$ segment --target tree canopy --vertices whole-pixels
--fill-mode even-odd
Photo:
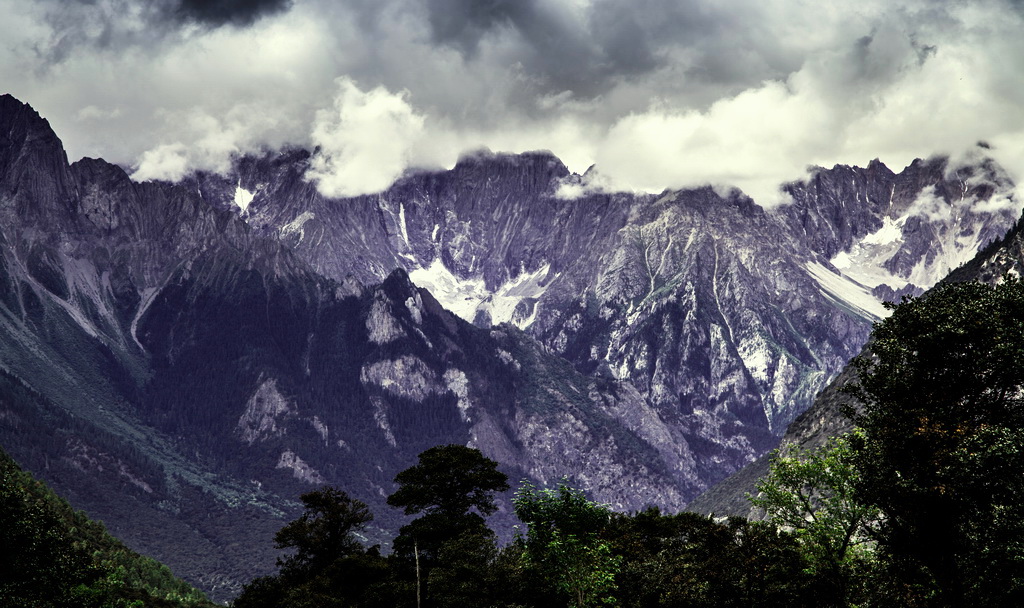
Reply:
[[[527,561],[571,597],[571,605],[575,608],[616,603],[611,593],[616,589],[615,578],[622,561],[621,557],[613,555],[610,543],[598,536],[611,521],[611,510],[605,505],[588,500],[582,491],[571,487],[564,482],[554,489],[537,489],[531,484],[524,482],[516,494],[514,504],[517,517],[528,526],[525,544]]]
[[[302,571],[321,570],[339,558],[361,553],[364,548],[354,534],[362,530],[373,518],[366,503],[350,498],[344,491],[328,486],[303,494],[300,498],[305,508],[302,515],[279,530],[275,536],[276,547],[284,549],[294,547],[295,553],[279,561],[285,571]]]
[[[508,489],[507,475],[497,470],[497,462],[485,457],[479,450],[456,444],[431,447],[419,455],[417,464],[397,474],[395,480],[400,487],[386,499],[389,505],[403,509],[407,515],[421,514],[402,528],[393,545],[396,554],[415,569],[417,603],[423,594],[424,580],[429,603],[440,605],[454,605],[483,602],[488,593],[486,581],[487,556],[495,553],[495,537],[482,518],[497,511],[494,494]],[[459,582],[477,581],[468,587]],[[476,560],[466,558],[476,554]],[[474,592],[468,591],[469,587],[476,587]]]
[[[314,608],[350,606],[371,596],[374,588],[386,575],[386,567],[377,547],[366,550],[356,536],[373,518],[366,504],[333,487],[326,486],[303,494],[300,498],[305,508],[301,516],[284,526],[274,537],[277,548],[296,550],[292,554],[278,560],[280,575],[256,578],[247,585],[234,604],[235,608]]]
[[[865,567],[872,556],[870,549],[873,527],[878,519],[878,509],[855,500],[855,486],[859,479],[859,472],[853,465],[851,450],[847,436],[832,438],[826,445],[812,450],[789,446],[776,450],[771,456],[769,474],[757,483],[757,495],[748,496],[753,504],[764,510],[769,521],[794,532],[802,547],[816,581],[818,604],[824,606],[846,606],[855,590],[852,583],[857,572]]]
[[[387,498],[388,505],[403,508],[406,514],[422,513],[455,516],[467,513],[473,508],[484,516],[492,514],[497,508],[493,496],[494,492],[501,492],[509,489],[506,475],[497,470],[497,463],[485,457],[479,450],[456,444],[432,447],[419,455],[417,464],[399,473],[395,479],[400,488]]]
[[[918,573],[918,588],[935,590],[936,601],[947,606],[1018,604],[1024,592],[1024,525],[1024,376],[1024,284],[1010,277],[996,287],[975,283],[945,284],[918,298],[905,298],[889,318],[875,325],[868,351],[853,361],[860,379],[851,391],[863,405],[852,417],[864,433],[852,439],[853,461],[861,475],[856,485],[858,499],[881,510],[879,550],[894,570]]]

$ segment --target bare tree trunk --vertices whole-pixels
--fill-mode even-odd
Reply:
[[[416,590],[417,608],[421,608],[421,594],[420,571],[418,549],[418,542],[414,539],[414,550],[416,574]]]

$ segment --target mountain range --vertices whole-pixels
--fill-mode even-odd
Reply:
[[[273,568],[272,533],[296,513],[298,493],[327,483],[369,503],[377,519],[366,541],[382,542],[405,520],[383,501],[394,490],[393,477],[427,447],[453,442],[477,447],[513,478],[548,484],[562,477],[618,510],[682,509],[699,494],[773,448],[867,339],[872,322],[887,314],[880,301],[920,293],[960,266],[1002,271],[995,245],[1020,215],[1012,181],[980,145],[968,159],[920,159],[896,174],[881,163],[810,169],[806,179],[783,187],[791,202],[767,210],[736,189],[713,187],[648,194],[603,191],[595,169],[577,176],[549,152],[466,155],[451,169],[411,171],[382,193],[345,199],[324,197],[306,175],[318,152],[290,148],[237,157],[227,173],[194,172],[179,182],[133,182],[126,168],[95,158],[69,163],[58,136],[31,106],[3,95],[0,114],[0,446],[135,549],[159,559],[216,599],[230,598],[248,580]],[[495,524],[506,531],[511,520],[506,499]],[[992,260],[971,262],[982,249]]]
[[[854,427],[846,412],[852,407],[855,411],[859,403],[843,389],[856,382],[856,371],[848,366],[816,397],[810,408],[796,418],[788,427],[782,438],[781,444],[794,445],[804,449],[813,449],[823,446],[828,439],[852,431]],[[942,282],[960,282],[975,281],[995,285],[1007,275],[1020,276],[1024,265],[1024,219],[1022,217],[1005,236],[988,244],[971,260],[959,266],[944,278]],[[755,519],[762,517],[763,513],[752,507],[746,495],[756,493],[756,483],[769,472],[770,454],[766,454],[712,487],[688,504],[688,510],[716,516],[734,515]],[[864,353],[870,352],[869,342],[864,348]]]

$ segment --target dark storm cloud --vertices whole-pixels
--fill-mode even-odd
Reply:
[[[41,0],[36,3],[41,21],[47,25],[49,36],[35,41],[33,49],[38,64],[32,67],[37,71],[44,72],[49,68],[65,61],[80,48],[87,47],[101,51],[119,51],[129,47],[146,48],[157,47],[166,34],[165,28],[153,26],[165,21],[163,4],[150,2],[142,3],[135,0],[117,0],[105,3],[94,0]],[[134,27],[126,21],[126,16],[135,13],[144,28]]]
[[[424,0],[433,42],[458,49],[468,61],[476,58],[484,38],[513,32],[520,43],[516,57],[529,75],[536,79],[544,90],[557,92],[568,90],[581,97],[592,97],[607,90],[615,78],[647,73],[659,66],[661,61],[648,44],[648,32],[636,21],[632,9],[611,3],[589,8],[582,14],[573,14],[571,9],[533,0]]]
[[[260,18],[287,10],[292,6],[292,0],[180,0],[176,6],[171,5],[171,14],[180,19],[187,21],[193,21],[213,26],[219,26],[229,24],[239,26],[250,25]]]
[[[582,7],[572,8],[570,3],[547,2],[540,0],[423,0],[433,43],[456,49],[469,61],[475,60],[489,37],[496,39],[511,34],[519,44],[513,56],[545,94],[569,91],[577,98],[590,99],[603,94],[623,81],[651,75],[674,61],[673,52],[688,56],[689,65],[676,66],[676,77],[683,76],[697,85],[734,89],[772,78],[780,78],[799,68],[802,58],[784,49],[785,44],[757,32],[757,13],[738,18],[734,11],[700,0],[597,0]]]
[[[451,45],[469,56],[474,56],[484,35],[498,27],[514,27],[534,10],[535,4],[534,0],[426,0],[429,22],[435,43]]]
[[[37,45],[36,53],[42,63],[41,68],[65,61],[71,53],[84,46],[102,51],[119,52],[129,48],[159,53],[162,45],[185,25],[197,24],[206,28],[218,28],[226,25],[241,27],[250,26],[263,18],[287,11],[293,5],[293,0],[110,0],[105,2],[97,0],[40,0],[41,16],[53,33],[45,44]]]

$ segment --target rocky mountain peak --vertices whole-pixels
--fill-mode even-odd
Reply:
[[[565,177],[570,173],[561,160],[550,151],[544,150],[514,154],[508,153],[495,153],[485,149],[461,155],[453,170],[457,172],[484,171],[491,173],[499,173],[516,170],[526,172],[548,173],[557,177]]]
[[[68,165],[48,125],[23,105],[4,99],[5,149],[0,201],[0,367],[78,425],[64,434],[88,443],[106,429],[149,487],[163,493],[140,502],[139,513],[184,527],[182,538],[225,541],[209,551],[218,557],[254,533],[252,521],[275,530],[292,497],[316,483],[331,483],[379,506],[383,527],[402,524],[382,506],[395,474],[429,446],[450,442],[474,445],[522,477],[544,482],[568,475],[596,498],[628,510],[654,503],[672,510],[775,445],[783,429],[862,345],[872,321],[884,313],[870,288],[876,284],[924,285],[937,270],[1009,226],[1019,211],[996,171],[971,173],[928,160],[895,175],[878,162],[865,169],[839,166],[788,186],[795,202],[768,212],[743,195],[699,188],[652,195],[580,191],[578,198],[557,196],[569,170],[549,153],[469,155],[450,170],[411,172],[383,192],[348,198],[325,198],[306,177],[310,152],[288,150],[238,158],[226,175],[198,172],[178,182],[133,183],[123,170],[96,158]],[[38,465],[64,459],[67,441],[27,442],[0,425],[0,440],[14,442]],[[145,522],[100,500],[92,505],[146,542]],[[87,496],[116,494],[106,480],[75,474],[63,480],[66,487],[94,484]],[[230,524],[212,531],[202,513],[221,508]],[[243,504],[259,513],[233,517]]]
[[[0,217],[7,226],[14,225],[18,218],[40,222],[50,214],[55,221],[67,222],[75,212],[75,189],[62,143],[46,121],[32,108],[9,95],[2,95],[0,99]]]

